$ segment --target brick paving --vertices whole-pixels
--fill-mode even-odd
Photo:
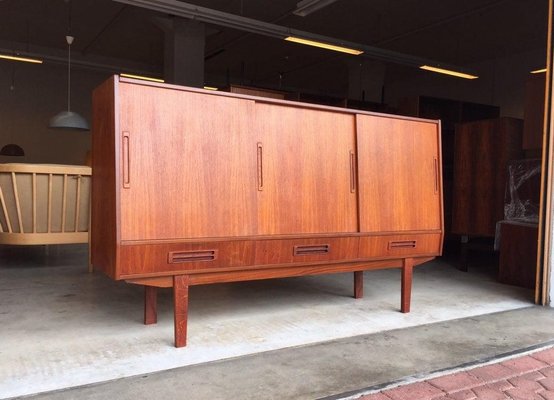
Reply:
[[[554,400],[554,348],[549,348],[537,352],[496,363],[417,382],[396,387],[360,397],[358,400]]]

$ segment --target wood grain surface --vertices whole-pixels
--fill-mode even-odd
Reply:
[[[523,156],[522,145],[522,120],[511,118],[500,118],[461,124],[456,126],[455,146],[452,232],[463,235],[494,237],[496,230],[496,223],[504,218],[504,203],[507,174],[507,165],[510,160],[518,159]]]
[[[356,203],[356,194],[351,192],[350,154],[355,150],[355,130],[354,119],[352,115],[269,104],[256,104],[255,110],[256,118],[255,126],[258,142],[263,143],[263,174],[264,190],[258,192],[258,234],[284,234],[338,232],[357,232]]]
[[[360,205],[359,209],[360,227],[361,232],[428,230],[442,230],[441,173],[439,155],[439,133],[436,124],[357,115],[358,171]]]

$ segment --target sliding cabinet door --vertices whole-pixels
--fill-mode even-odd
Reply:
[[[353,115],[327,111],[305,109],[296,107],[271,104],[256,103],[256,121],[258,161],[258,175],[259,223],[258,230],[260,234],[291,234],[353,232],[357,231],[355,161],[355,119]]]
[[[244,236],[256,234],[256,144],[251,127],[254,105],[252,101],[205,94],[143,86],[122,84],[120,109],[121,117],[120,127],[121,155],[120,173],[121,185],[121,239],[128,240],[170,239],[205,237]]]
[[[364,115],[357,115],[357,134],[360,198],[360,231],[365,232],[383,232],[437,230],[442,229],[441,186],[439,148],[440,138],[437,124],[424,122]]]

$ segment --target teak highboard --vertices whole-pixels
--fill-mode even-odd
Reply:
[[[440,123],[436,121],[373,113],[139,81],[114,76],[96,89],[93,96],[92,264],[111,278],[145,286],[145,324],[156,323],[156,287],[174,287],[175,346],[185,347],[189,285],[345,272],[354,272],[354,298],[363,295],[363,271],[384,268],[402,268],[401,311],[409,313],[413,267],[441,254],[443,237]]]

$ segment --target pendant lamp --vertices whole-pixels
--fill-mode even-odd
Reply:
[[[16,157],[25,155],[23,148],[21,146],[11,143],[13,144],[8,144],[4,146],[0,149],[0,155],[5,156],[14,156]]]
[[[71,46],[75,37],[67,35],[66,39],[68,46],[68,76],[67,99],[67,111],[62,111],[50,119],[49,126],[50,128],[59,129],[71,129],[87,131],[90,129],[87,121],[80,115],[70,110],[70,95],[71,73]]]

